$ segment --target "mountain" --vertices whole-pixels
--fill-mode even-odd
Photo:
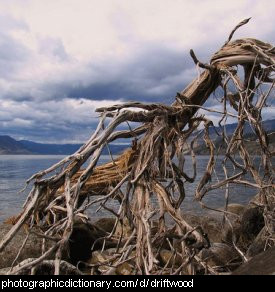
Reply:
[[[78,150],[82,145],[83,144],[51,144],[37,143],[32,141],[24,140],[20,140],[19,143],[26,149],[30,152],[34,154],[49,155],[66,155],[71,154]]]
[[[4,136],[0,136],[0,154],[31,154],[31,151],[30,151],[23,146],[19,141],[17,141],[9,136],[5,135]]]
[[[262,122],[262,125],[266,132],[268,133],[275,130],[275,119],[271,119],[273,120],[266,120]],[[237,124],[238,123],[235,123],[231,124],[227,124],[226,127],[226,132],[228,136],[231,136],[234,132],[236,128]],[[221,129],[218,127],[210,127],[209,132],[211,139],[213,136],[217,136],[216,131],[219,133],[221,133],[223,129]],[[244,127],[244,131],[245,135],[255,134],[253,132],[253,131],[248,123],[246,123]]]
[[[78,150],[83,144],[59,144],[39,143],[31,141],[26,140],[22,140],[18,141],[9,136],[5,135],[6,136],[0,136],[0,155],[9,154],[15,155],[18,154],[28,154],[51,155],[68,155],[72,154]],[[109,144],[110,152],[115,155],[121,153],[131,145],[125,144]],[[109,154],[107,147],[104,147],[102,154],[105,155]]]
[[[261,154],[259,141],[257,140],[255,135],[247,135],[242,138],[245,140],[244,144],[248,152],[252,154],[259,155]],[[211,139],[214,143],[215,149],[220,155],[225,154],[227,146],[222,140],[221,138],[217,138],[216,140]],[[200,144],[195,146],[194,150],[197,155],[208,155],[209,151],[204,144]],[[275,133],[273,132],[274,133],[269,133],[268,136],[270,151],[274,152],[275,150]]]
[[[83,144],[59,144],[39,143],[31,141],[25,140],[17,141],[9,136],[5,135],[6,136],[0,136],[0,154],[29,154],[52,155],[68,155],[73,153],[77,151]],[[244,137],[254,141],[250,142],[246,142],[247,147],[252,151],[257,150],[258,144],[255,140],[255,136],[252,130],[248,124],[245,127],[245,133]],[[221,147],[221,155],[224,150],[220,136],[218,136],[216,132],[221,133],[221,129],[218,127],[212,127],[209,129],[210,137],[214,142],[217,149]],[[275,144],[275,135],[270,133],[275,131],[275,119],[271,120],[263,121],[263,126],[267,133],[269,133],[269,140],[273,147]],[[125,149],[130,147],[130,144],[108,144],[112,154],[116,155],[122,153]],[[202,135],[198,140],[195,146],[195,150],[197,154],[208,154],[208,151],[205,146]],[[228,136],[232,135],[237,125],[236,123],[226,125],[226,131]],[[108,154],[108,149],[105,147],[102,154],[104,155]]]
[[[50,144],[38,143],[31,141],[26,140],[22,140],[18,142],[25,147],[24,148],[34,154],[49,155],[68,155],[72,154],[78,150],[83,144]],[[129,145],[110,144],[109,147],[111,151],[113,154],[117,154],[121,152],[125,149],[129,147]],[[109,150],[105,147],[103,150],[103,155],[107,155]]]
[[[257,137],[251,128],[249,124],[245,124],[243,137],[245,146],[250,153],[260,154],[259,142],[257,141]],[[216,134],[218,133],[221,134],[223,130],[218,127],[211,127],[209,130],[210,137],[214,144],[216,150],[218,150],[219,154],[224,154],[227,148],[226,144],[222,141],[222,137]],[[271,151],[275,151],[275,119],[269,120],[263,121],[262,125],[268,135],[268,139]],[[194,150],[196,154],[201,155],[205,155],[209,154],[209,149],[207,149],[203,140],[202,135],[196,143]],[[232,136],[236,128],[237,124],[235,123],[226,125],[226,132],[228,137]]]

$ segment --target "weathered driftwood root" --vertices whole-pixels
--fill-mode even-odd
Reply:
[[[262,199],[262,205],[265,210],[266,227],[270,235],[270,242],[274,243],[274,202],[273,175],[271,163],[272,154],[269,148],[268,137],[261,124],[261,112],[274,88],[271,72],[274,72],[275,50],[271,45],[254,39],[244,39],[231,41],[234,31],[249,20],[244,20],[233,30],[224,46],[213,56],[209,64],[202,64],[191,49],[191,55],[196,65],[205,70],[181,92],[177,94],[173,105],[130,103],[97,109],[101,116],[99,124],[92,136],[76,153],[65,158],[48,169],[33,175],[27,183],[33,183],[33,187],[24,205],[23,210],[10,231],[0,242],[0,251],[2,251],[22,225],[26,223],[31,227],[35,225],[40,227],[45,240],[54,237],[57,243],[49,250],[43,250],[40,258],[28,262],[28,267],[35,267],[50,255],[55,255],[55,274],[59,274],[62,255],[66,249],[72,233],[75,218],[86,219],[85,211],[91,206],[99,206],[117,218],[115,225],[108,237],[117,240],[117,250],[120,254],[107,262],[110,268],[104,273],[110,273],[115,266],[134,259],[134,273],[156,274],[161,273],[194,273],[203,270],[207,273],[218,272],[199,258],[199,251],[210,246],[209,239],[200,226],[192,226],[183,219],[180,207],[184,201],[186,184],[197,183],[195,198],[200,201],[203,207],[208,208],[203,202],[203,198],[212,190],[225,187],[225,207],[222,212],[227,220],[227,207],[229,196],[229,186],[233,184],[243,184],[257,189]],[[224,91],[221,101],[224,109],[216,112],[221,114],[220,124],[222,131],[220,135],[226,148],[226,153],[223,161],[224,179],[215,180],[215,156],[218,152],[210,138],[209,129],[212,123],[209,119],[195,114],[219,85]],[[194,134],[200,124],[204,125],[204,139],[209,151],[209,160],[203,176],[196,183],[196,159],[194,149],[195,139]],[[117,158],[106,164],[97,166],[103,148],[111,142],[121,138],[132,139],[132,147]],[[245,142],[243,138],[245,123],[249,123],[258,139],[261,152],[263,174],[255,165],[245,146]],[[165,244],[173,253],[172,266],[168,268],[168,264],[163,267],[159,260],[160,250]],[[233,135],[228,138],[224,127],[227,117],[237,118],[238,124]],[[127,238],[121,233],[118,239],[115,233],[116,226],[123,223],[127,218],[132,234]],[[184,166],[186,149],[192,158],[193,174],[188,174]],[[118,210],[114,210],[107,204],[112,200],[117,198],[120,203]],[[122,124],[128,125],[128,130],[119,131],[115,129]],[[244,68],[244,79],[238,73],[238,64]],[[227,164],[234,167],[234,173],[228,173]],[[243,251],[233,242],[238,253],[243,257]],[[131,129],[130,122],[140,123],[138,127]],[[167,222],[167,217],[176,225],[172,228]],[[245,178],[246,173],[252,175],[252,181]],[[89,158],[89,163],[86,169],[81,168]],[[176,267],[175,262],[179,257],[181,264]],[[268,89],[262,87],[263,83],[270,84]],[[128,260],[128,256],[134,250],[134,255]],[[23,270],[18,268],[15,272],[19,273]],[[111,119],[106,127],[106,119]],[[237,151],[239,158],[234,155]]]
[[[20,263],[20,264],[12,268],[6,269],[4,270],[7,270],[6,274],[11,275],[17,274],[18,275],[27,275],[25,274],[34,275],[51,275],[54,273],[55,269],[55,262],[52,260],[45,260],[41,262],[34,266],[29,264],[36,260],[35,258],[28,258]],[[60,268],[63,275],[83,275],[83,273],[74,266],[67,262],[62,260],[60,263]]]

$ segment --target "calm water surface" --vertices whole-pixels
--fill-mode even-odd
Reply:
[[[41,156],[37,155],[0,155],[0,222],[10,216],[18,213],[21,209],[22,204],[25,200],[27,193],[18,193],[24,186],[25,181],[33,174],[48,167],[61,160],[64,156],[53,155],[51,156],[45,155]],[[236,203],[247,204],[249,201],[256,193],[255,189],[238,185],[236,186],[230,186],[230,203]],[[193,200],[196,183],[192,184],[185,184],[186,192],[186,197],[182,205],[182,210],[198,213],[205,213],[206,211],[201,209],[200,205]],[[224,194],[225,190],[213,190],[205,197],[204,202],[211,207],[222,207],[224,203]],[[207,164],[208,160],[208,156],[197,156],[197,181],[200,179]],[[223,178],[223,171],[221,167],[222,158],[217,158],[216,174],[213,178],[214,181]],[[192,176],[192,170],[191,157],[186,157],[186,169],[189,170],[189,175]],[[93,217],[98,217],[106,215],[105,211],[94,212],[95,210],[90,211]],[[102,156],[100,162],[103,163],[109,160],[109,156]],[[231,167],[231,173],[233,173],[233,169]],[[255,159],[259,161],[259,157]],[[113,207],[115,207],[115,201]]]

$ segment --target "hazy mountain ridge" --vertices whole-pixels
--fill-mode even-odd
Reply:
[[[27,149],[19,142],[7,135],[2,135],[4,136],[0,136],[0,154],[32,154],[30,153],[32,152]]]
[[[64,155],[71,154],[78,150],[82,145],[83,144],[49,144],[39,143],[31,141],[25,140],[20,140],[19,143],[26,149],[34,154],[49,155],[55,155],[53,154]]]
[[[68,155],[72,154],[78,150],[83,144],[57,144],[39,143],[31,141],[26,140],[22,140],[18,141],[9,136],[5,135],[6,136],[0,136],[0,155],[9,155],[26,154],[49,155]],[[129,145],[110,144],[109,147],[113,154],[119,154],[125,149],[129,147]],[[105,147],[103,150],[103,154],[108,154],[108,149]]]
[[[19,141],[25,148],[35,154],[48,155],[67,155],[72,154],[78,150],[83,144],[48,144],[38,143],[26,140],[23,140]],[[117,154],[121,152],[126,148],[130,146],[128,145],[109,144],[109,148],[113,154]],[[108,149],[105,147],[103,150],[103,154],[108,154]]]
[[[247,123],[244,128],[244,133],[243,138],[245,142],[244,142],[247,148],[250,153],[260,154],[260,146],[256,136],[250,126]],[[224,154],[226,150],[227,146],[223,141],[221,136],[217,135],[217,133],[222,134],[222,129],[218,127],[211,127],[209,130],[210,137],[214,144],[215,150],[219,152],[219,154]],[[271,151],[275,151],[275,119],[271,120],[267,120],[263,122],[263,127],[268,135],[268,139]],[[196,144],[194,149],[196,154],[200,155],[204,155],[209,154],[209,149],[207,149],[203,140],[202,135],[198,140]],[[230,124],[226,125],[226,133],[228,137],[232,136],[237,125],[236,123],[234,124]]]
[[[22,140],[18,141],[7,135],[0,136],[0,154],[28,154],[51,155],[68,155],[73,153],[79,149],[83,144],[59,144],[39,143],[31,141],[26,140]],[[221,153],[223,153],[224,145],[222,145],[221,137],[215,132],[221,133],[221,129],[218,127],[212,127],[209,129],[210,137],[214,142],[216,149],[221,148]],[[258,146],[257,141],[253,141],[256,138],[248,124],[245,127],[245,133],[244,137],[252,141],[246,143],[246,144],[250,151],[256,151]],[[130,146],[126,144],[110,144],[109,146],[112,153],[117,155]],[[195,149],[197,154],[208,154],[208,149],[205,147],[202,136],[196,144]],[[270,120],[263,121],[263,126],[267,133],[270,133],[275,130],[275,119]],[[235,129],[237,124],[226,124],[226,131],[228,136],[232,135]],[[269,141],[273,147],[275,144],[275,135],[269,135]],[[105,147],[102,154],[108,154],[108,149]]]

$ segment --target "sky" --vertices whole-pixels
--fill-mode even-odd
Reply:
[[[39,142],[62,143],[78,143],[87,140],[98,123],[96,108],[128,101],[157,102],[172,103],[176,92],[180,91],[198,74],[189,54],[191,47],[201,61],[207,62],[213,53],[223,45],[233,27],[244,18],[252,17],[249,23],[235,33],[234,38],[252,37],[275,44],[274,22],[275,4],[274,0],[232,0],[228,2],[217,0],[99,0],[0,0],[0,135],[7,134],[19,140],[26,139]],[[268,109],[265,113],[265,119],[274,117],[273,109]],[[217,107],[217,101],[213,97],[207,104],[213,108]],[[212,114],[213,120],[218,119]]]

